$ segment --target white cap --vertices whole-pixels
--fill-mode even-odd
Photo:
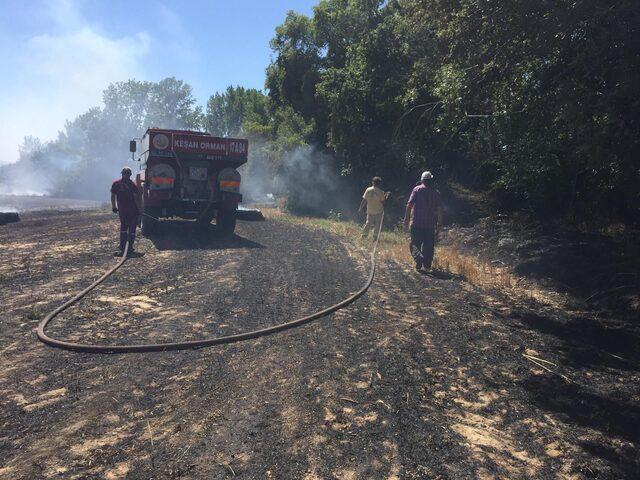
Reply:
[[[429,171],[424,171],[421,176],[421,181],[423,181],[433,179],[433,176],[431,172]]]

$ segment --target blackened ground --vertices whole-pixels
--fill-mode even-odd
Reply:
[[[631,323],[636,323],[640,317],[640,244],[637,231],[628,230],[614,234],[585,233],[556,221],[547,223],[524,217],[509,217],[505,215],[486,216],[467,226],[452,226],[441,239],[444,243],[456,246],[458,250],[496,264],[510,267],[517,277],[566,295],[578,307],[600,312],[605,315],[612,311],[617,316],[628,318]]]
[[[195,478],[351,479],[470,478],[636,478],[640,475],[639,334],[630,324],[594,323],[592,318],[534,303],[515,304],[496,291],[483,290],[444,275],[423,276],[394,263],[380,263],[374,285],[367,295],[343,311],[294,331],[234,345],[183,352],[116,355],[75,354],[38,344],[33,330],[44,314],[112,265],[117,225],[111,213],[68,213],[25,214],[22,223],[0,228],[0,306],[0,479],[54,478]],[[366,250],[347,239],[273,220],[239,224],[238,235],[229,241],[217,240],[213,231],[202,233],[181,222],[163,223],[160,236],[138,242],[143,257],[131,260],[106,283],[52,325],[51,334],[98,343],[178,340],[239,332],[289,320],[339,301],[364,283],[368,267]]]

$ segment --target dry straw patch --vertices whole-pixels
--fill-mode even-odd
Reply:
[[[509,268],[505,267],[497,267],[476,257],[463,254],[455,246],[437,246],[434,264],[436,269],[456,274],[461,276],[471,283],[477,285],[484,285],[508,287],[514,286],[516,282]]]

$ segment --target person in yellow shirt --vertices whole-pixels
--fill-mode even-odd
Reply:
[[[366,222],[363,228],[362,238],[368,237],[369,232],[372,228],[376,233],[379,228],[384,206],[384,202],[387,198],[389,194],[384,192],[381,188],[382,184],[382,179],[379,177],[374,177],[372,181],[372,185],[365,190],[358,212],[362,212],[366,204],[367,211]]]

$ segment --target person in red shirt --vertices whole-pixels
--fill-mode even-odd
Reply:
[[[119,251],[115,254],[123,255],[127,241],[129,241],[129,247],[128,254],[132,255],[134,251],[133,247],[135,239],[138,220],[141,210],[140,190],[131,179],[132,172],[129,167],[124,167],[121,172],[122,178],[113,182],[111,189],[111,197],[112,211],[119,214],[120,222],[120,236]]]
[[[411,241],[410,251],[415,262],[416,270],[421,271],[423,267],[428,271],[431,267],[434,255],[436,232],[442,227],[443,219],[443,210],[438,192],[431,184],[433,177],[430,171],[424,171],[421,177],[421,181],[411,192],[406,208],[404,223],[408,227],[410,222]]]

